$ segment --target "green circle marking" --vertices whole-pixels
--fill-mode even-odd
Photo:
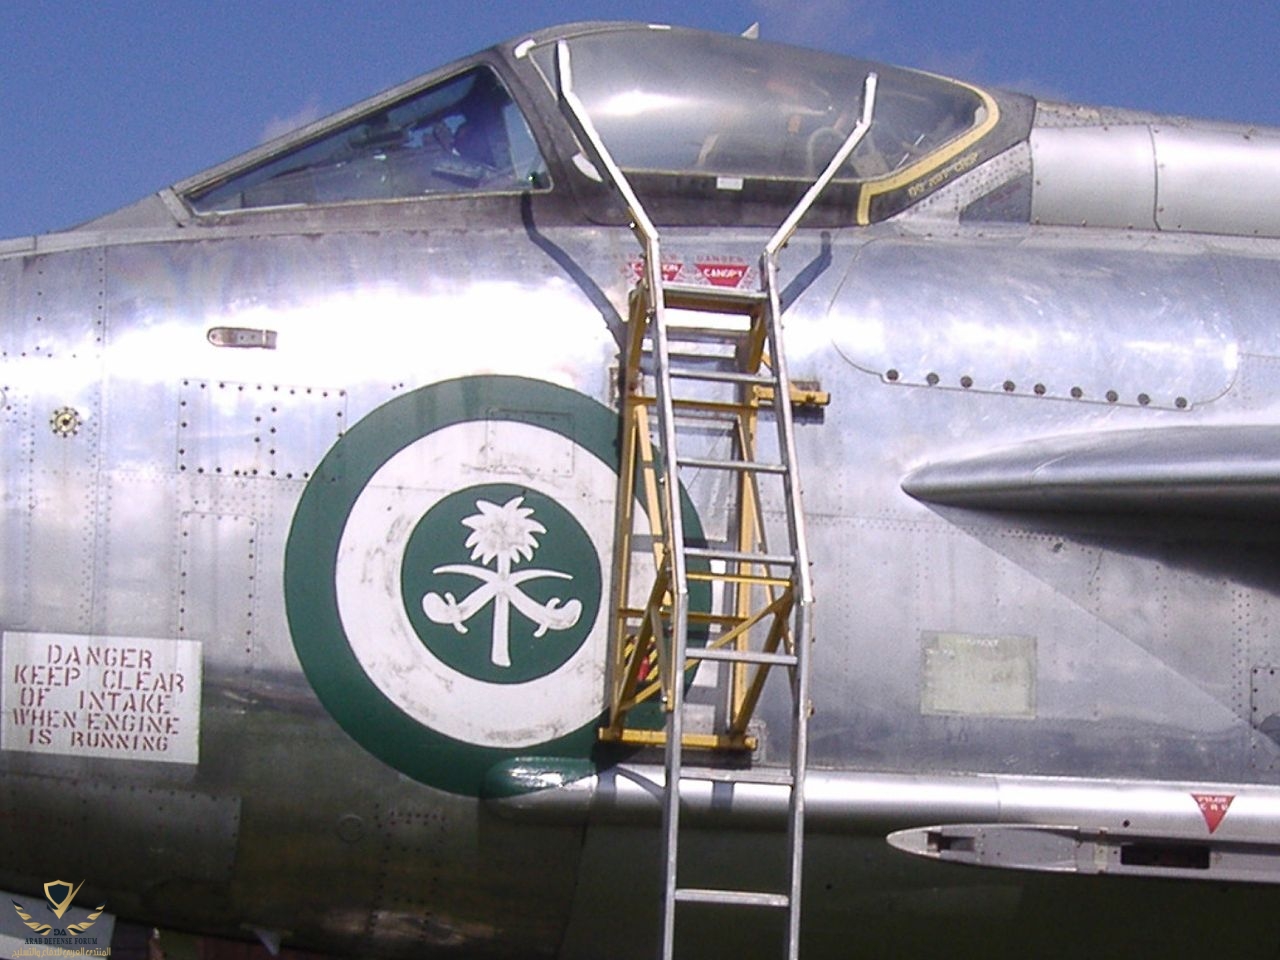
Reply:
[[[525,747],[478,746],[446,736],[405,713],[372,682],[352,650],[340,615],[335,580],[339,546],[353,506],[374,474],[401,450],[436,431],[460,423],[491,420],[511,421],[558,432],[617,473],[619,418],[613,410],[581,394],[541,381],[509,376],[477,376],[442,382],[417,389],[378,407],[348,429],[323,458],[305,488],[293,518],[285,553],[284,588],[289,629],[303,670],[324,707],[351,737],[384,762],[418,781],[453,793],[478,796],[486,770],[522,755],[586,760],[592,756],[601,717],[592,717],[580,727],[557,739]],[[421,518],[405,550],[405,604],[415,628],[433,654],[449,663],[442,638],[422,625],[410,610],[428,592],[452,592],[458,599],[475,588],[478,579],[462,575],[451,588],[427,571],[452,563],[482,565],[464,545],[467,531],[459,524],[481,498],[500,506],[524,490],[512,484],[494,483],[472,487],[447,495]],[[524,677],[545,675],[586,640],[550,630],[540,638],[514,638],[523,616],[512,610],[512,669],[524,670]],[[603,579],[594,547],[589,542],[579,551],[591,558],[570,569],[562,550],[539,552],[511,567],[513,572],[534,565],[590,578],[593,564],[595,589],[574,590],[573,596],[603,603]],[[531,490],[523,504],[543,526],[587,538],[565,507]],[[690,500],[682,489],[686,539],[695,544],[703,541],[702,527]],[[558,577],[520,585],[540,604],[556,597]],[[466,625],[487,660],[492,620],[483,625],[478,612]],[[448,557],[436,554],[432,530],[446,530]],[[709,587],[698,581],[694,601],[701,610],[709,607]],[[581,621],[587,631],[598,615],[584,600]],[[480,667],[455,667],[479,677]]]

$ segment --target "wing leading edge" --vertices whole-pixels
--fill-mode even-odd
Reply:
[[[932,504],[987,510],[1090,513],[1126,512],[1199,515],[1274,514],[1280,512],[1280,447],[1276,446],[1277,427],[1265,424],[1125,430],[1039,439],[974,456],[936,461],[913,471],[902,480],[902,489],[913,498]]]

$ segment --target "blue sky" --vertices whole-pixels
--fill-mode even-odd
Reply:
[[[1223,4],[1194,0],[1058,0],[1048,3],[1007,0],[731,0],[606,2],[602,0],[380,0],[226,0],[220,4],[190,0],[0,0],[0,237],[44,232],[87,220],[250,148],[271,132],[333,111],[460,56],[542,26],[581,19],[638,19],[737,32],[759,20],[763,38],[822,48],[1053,97],[1280,126],[1280,77],[1274,64],[1280,45],[1280,8],[1262,0]]]

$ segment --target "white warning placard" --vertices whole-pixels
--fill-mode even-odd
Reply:
[[[151,761],[198,763],[202,668],[202,647],[199,641],[14,632],[4,632],[0,660],[0,749],[19,751]]]

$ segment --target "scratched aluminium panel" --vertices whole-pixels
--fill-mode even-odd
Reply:
[[[1187,409],[1213,400],[1231,388],[1238,365],[1238,344],[1215,263],[1200,244],[1186,239],[1155,240],[1143,235],[1092,236],[1087,247],[1076,237],[1019,234],[1000,241],[969,236],[946,239],[885,239],[866,244],[851,267],[831,309],[831,333],[838,350],[850,364],[895,383],[1012,397],[1058,398],[1116,406]]]
[[[1156,168],[1151,129],[1146,125],[1115,125],[1094,127],[1035,127],[1030,138],[1034,183],[1031,217],[1037,223],[1148,229],[1155,229]],[[1087,154],[1087,164],[1080,161]]]
[[[204,641],[222,669],[232,665],[247,671],[252,664],[254,649],[254,613],[256,604],[257,522],[250,517],[216,513],[188,512],[181,517],[178,584],[178,636]]]
[[[44,628],[74,632],[92,630],[94,603],[94,571],[97,558],[96,525],[101,491],[98,484],[98,383],[87,381],[53,395],[33,390],[30,405],[33,455],[31,473],[32,498],[29,576],[29,618]]]
[[[50,791],[46,777],[10,773],[0,780],[0,819],[14,827],[0,831],[0,858],[11,872],[23,872],[37,879],[57,872],[59,863],[76,862],[84,839],[91,836],[101,857],[95,862],[112,864],[111,875],[86,878],[96,889],[148,889],[161,896],[166,881],[225,883],[231,876],[240,821],[240,798],[116,782],[111,779],[64,781],[63,789]]]
[[[1158,182],[1156,217],[1160,230],[1188,230],[1245,236],[1277,236],[1280,232],[1280,136],[1266,128],[1205,129],[1160,122],[1151,126]]]
[[[959,770],[1000,769],[1039,775],[1193,777],[1247,776],[1242,748],[1249,732],[1231,703],[1235,648],[1208,628],[1222,606],[1210,602],[1212,586],[1188,591],[1186,578],[1174,576],[1162,585],[1147,562],[1076,538],[992,523],[947,527],[936,522],[867,517],[810,517],[809,531],[815,554],[816,630],[810,757],[816,765],[857,765],[867,769]],[[1181,625],[1182,593],[1205,612]],[[767,702],[763,714],[772,725],[785,705]],[[1206,655],[1194,660],[1183,653],[1198,647]],[[1213,751],[1185,744],[1214,743]]]
[[[31,428],[25,398],[15,390],[8,389],[0,380],[0,442],[4,451],[0,458],[0,569],[5,573],[0,579],[0,622],[10,625],[20,624],[26,621],[30,557],[30,533],[32,506],[31,470],[32,450]]]
[[[15,259],[0,260],[0,316],[16,318],[22,261]],[[20,336],[19,329],[21,325],[15,322],[8,322],[0,326],[0,359],[8,359],[13,352],[13,348]]]
[[[87,248],[55,254],[25,257],[7,264],[12,298],[0,342],[7,357],[29,359],[91,359],[100,356],[105,337],[105,311],[106,257],[102,248]]]
[[[24,260],[18,295],[21,335],[9,357],[10,379],[26,403],[21,415],[27,424],[30,457],[29,544],[24,565],[29,619],[45,628],[77,631],[91,629],[100,429],[100,358],[103,339],[102,289],[105,277],[101,251],[83,250],[64,257],[36,257]]]
[[[173,478],[140,473],[104,471],[100,482],[96,554],[94,631],[112,635],[135,636],[174,636],[178,595],[176,584],[180,535],[177,526],[179,492]]]
[[[1280,667],[1273,664],[1260,664],[1252,667],[1250,674],[1250,720],[1256,732],[1250,758],[1254,769],[1270,773],[1280,767]]]
[[[178,435],[177,468],[180,472],[218,475],[305,479],[345,427],[345,390],[272,384],[182,379],[179,397],[180,414]]]

